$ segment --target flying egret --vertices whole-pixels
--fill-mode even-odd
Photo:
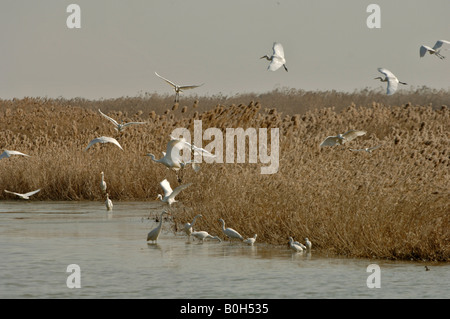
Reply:
[[[31,198],[29,197],[39,192],[41,190],[39,189],[32,191],[24,194],[13,192],[7,190],[3,190],[7,193],[13,194],[23,199],[29,200],[27,199]]]
[[[122,151],[123,149],[117,140],[111,137],[107,137],[104,136],[93,139],[90,143],[89,143],[85,150],[86,151],[93,145],[97,143],[112,143],[116,145],[117,145]]]
[[[17,155],[29,157],[31,156],[17,151],[9,150],[3,150],[5,151],[1,154],[0,155],[0,160],[4,158],[8,158],[12,156],[10,155]]]
[[[377,146],[368,148],[358,149],[350,149],[350,151],[364,151],[370,153],[374,150],[379,148],[382,146],[380,145]]]
[[[292,237],[289,237],[289,244],[291,249],[297,252],[303,252],[303,248],[299,245],[295,243]]]
[[[397,91],[398,85],[399,83],[403,85],[407,85],[407,83],[399,81],[395,75],[391,72],[388,70],[384,68],[378,68],[378,71],[383,74],[386,78],[378,77],[377,77],[373,79],[378,79],[382,82],[387,82],[387,95],[392,95]]]
[[[102,113],[100,109],[98,109],[98,110],[102,116],[109,120],[109,121],[115,125],[115,131],[116,129],[119,133],[123,131],[127,126],[139,124],[146,124],[146,122],[130,122],[126,123],[122,122],[120,125],[117,121],[103,113]]]
[[[184,145],[183,139],[171,139],[167,145],[166,152],[162,152],[164,157],[157,159],[155,157],[151,152],[145,155],[148,156],[155,162],[162,164],[168,168],[173,170],[177,173],[180,169],[184,167],[185,165],[181,158],[180,153],[185,144]],[[177,177],[178,179],[178,173]]]
[[[101,179],[100,186],[102,193],[106,193],[107,186],[105,181],[104,178],[104,173],[102,170],[101,175]]]
[[[113,210],[113,204],[110,198],[109,199],[109,195],[110,194],[106,193],[106,197],[105,204],[107,211],[109,211]]]
[[[225,228],[225,223],[223,219],[219,219],[219,220],[222,224],[222,230],[225,235],[231,239],[229,240],[236,238],[234,239],[239,239],[242,241],[245,239],[235,230],[231,228]]]
[[[193,227],[197,218],[202,216],[201,214],[197,214],[193,219],[192,223],[185,223],[184,226],[184,230],[188,237],[189,238],[193,231]]]
[[[320,147],[329,146],[342,145],[356,138],[356,137],[365,135],[367,133],[364,131],[350,130],[345,133],[341,134],[336,135],[338,136],[328,136],[320,145]]]
[[[278,70],[282,65],[287,72],[288,70],[286,66],[286,61],[284,55],[284,51],[283,46],[279,43],[275,42],[273,45],[273,52],[272,56],[270,56],[266,55],[260,58],[261,59],[265,58],[271,62],[268,67],[268,70],[274,71]]]
[[[217,236],[213,236],[208,233],[209,232],[203,231],[193,231],[191,235],[201,240],[201,242],[205,241],[203,240],[209,238],[213,239],[217,239],[220,243],[222,240]]]
[[[164,193],[164,197],[160,194],[158,194],[157,199],[159,199],[163,202],[169,204],[169,206],[176,202],[175,197],[183,190],[192,185],[192,183],[184,184],[177,187],[173,190],[172,189],[169,182],[165,178],[160,184],[160,185],[163,189]]]
[[[445,56],[441,55],[440,51],[441,47],[445,44],[450,44],[450,41],[444,40],[438,40],[433,47],[434,48],[430,48],[429,46],[422,45],[420,48],[420,57],[424,57],[427,52],[429,52],[432,56],[433,54],[442,59],[440,60],[445,59]]]
[[[160,218],[159,225],[148,233],[147,237],[147,241],[152,241],[155,243],[156,243],[161,231],[162,226],[163,218],[162,218],[164,214],[169,214],[165,211],[163,211],[160,216]]]
[[[308,252],[309,251],[311,250],[312,245],[311,241],[307,238],[305,238],[305,241]]]
[[[243,242],[252,246],[253,246],[254,242],[255,243],[257,236],[257,234],[255,234],[253,238],[248,238],[243,241]]]
[[[156,75],[165,81],[173,87],[176,93],[175,100],[175,102],[179,102],[179,94],[184,91],[182,90],[193,89],[201,86],[204,84],[198,85],[186,85],[182,86],[178,85],[171,81],[161,76],[156,72],[155,73]]]

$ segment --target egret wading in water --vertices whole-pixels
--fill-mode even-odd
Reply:
[[[303,252],[303,248],[299,245],[295,243],[292,237],[289,237],[289,244],[291,249],[296,252]]]
[[[444,44],[450,44],[450,41],[444,40],[438,40],[433,47],[434,48],[430,48],[429,46],[422,45],[420,48],[420,57],[424,57],[427,52],[432,55],[434,55],[441,59],[442,60],[446,58],[441,53],[441,49]]]
[[[217,239],[220,243],[222,240],[217,236],[213,236],[208,233],[209,232],[203,231],[194,231],[193,233],[192,231],[192,236],[193,236],[198,239],[200,239],[203,244],[203,242],[204,240],[209,238],[212,239]]]
[[[175,101],[173,102],[179,102],[179,94],[183,92],[183,90],[193,89],[199,87],[203,85],[204,84],[198,85],[184,85],[182,86],[178,85],[171,81],[161,76],[156,72],[155,73],[156,75],[165,81],[169,84],[174,88],[176,94],[175,97]]]
[[[238,239],[242,241],[245,239],[235,230],[231,228],[225,228],[225,223],[223,219],[219,219],[219,220],[222,224],[222,230],[224,234],[225,235],[230,238],[230,243],[232,239]]]
[[[286,60],[284,56],[284,51],[283,46],[279,43],[275,42],[273,45],[273,53],[270,57],[266,55],[260,58],[261,59],[265,58],[269,61],[271,61],[271,62],[268,67],[268,70],[272,71],[276,71],[277,70],[282,66],[283,66],[287,73],[288,70],[285,64],[286,64]]]
[[[23,194],[21,193],[12,192],[7,190],[4,190],[4,192],[12,194],[17,196],[23,199],[29,200],[27,199],[31,198],[29,197],[39,192],[41,190],[39,189]]]
[[[106,193],[106,197],[105,204],[107,211],[112,211],[113,209],[113,204],[110,198],[109,199],[109,195],[110,194]]]
[[[310,251],[312,247],[312,245],[311,241],[307,238],[305,238],[305,242],[307,250]]]
[[[10,150],[4,150],[4,152],[0,154],[0,160],[4,158],[9,158],[13,155],[17,155],[21,156],[30,157],[30,155],[25,154],[18,151]]]
[[[110,122],[114,124],[115,128],[115,130],[119,132],[119,133],[123,131],[127,126],[139,124],[146,124],[146,122],[132,122],[124,123],[123,121],[120,125],[117,121],[103,113],[102,113],[100,109],[98,109],[98,110],[102,116],[109,120]]]
[[[249,245],[253,246],[256,240],[257,236],[257,234],[255,234],[253,238],[248,238],[243,241],[245,243]]]
[[[97,143],[103,143],[101,144],[107,143],[111,143],[117,146],[122,150],[124,150],[123,149],[117,140],[111,137],[107,137],[104,136],[100,137],[99,137],[92,140],[90,142],[86,148],[85,151],[86,151],[93,145]]]
[[[364,131],[350,130],[342,134],[338,134],[337,136],[328,136],[320,145],[320,147],[329,146],[342,145],[355,139],[356,137],[365,135],[367,133]]]
[[[391,72],[388,70],[384,68],[378,68],[378,71],[384,75],[385,76],[384,78],[380,77],[377,77],[373,79],[378,79],[382,82],[387,82],[387,95],[392,95],[396,92],[398,88],[398,84],[407,85],[407,83],[399,81],[395,75]]]
[[[188,237],[189,238],[193,231],[193,227],[197,218],[202,217],[202,215],[201,214],[197,214],[193,219],[192,223],[185,223],[184,226],[184,230]]]
[[[164,197],[160,194],[159,193],[156,199],[160,199],[163,202],[169,204],[169,206],[176,202],[175,197],[183,190],[192,185],[192,183],[184,184],[177,187],[173,190],[172,189],[169,182],[165,178],[160,184],[160,185],[163,189],[164,193]]]
[[[163,219],[163,215],[168,214],[166,211],[163,211],[160,216],[159,225],[148,233],[147,237],[147,241],[151,241],[154,243],[156,243],[159,236],[161,232]]]

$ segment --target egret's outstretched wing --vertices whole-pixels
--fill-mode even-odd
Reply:
[[[97,143],[112,143],[119,147],[119,148],[123,150],[123,149],[117,140],[111,137],[106,137],[102,136],[94,139],[89,143],[85,150],[86,151],[93,145]]]
[[[185,143],[185,140],[183,139],[172,139],[172,140],[168,142],[166,151],[171,157],[173,161],[177,161],[181,160],[180,157],[180,150],[184,147]]]
[[[388,82],[387,89],[387,95],[391,95],[395,93],[398,87],[399,81],[395,75],[390,71],[384,68],[378,68],[378,71],[383,74],[384,74]]]
[[[339,143],[340,139],[336,136],[328,136],[320,145],[320,147],[329,146],[333,146],[341,144]]]
[[[12,155],[18,155],[23,156],[30,157],[30,155],[25,154],[18,151],[10,150],[3,150],[5,151],[1,154],[0,155],[0,159],[4,158],[8,158]]]
[[[192,89],[202,86],[203,84],[199,85],[192,85],[180,86],[180,89],[183,90]]]
[[[433,49],[436,50],[440,49],[444,44],[450,44],[450,41],[444,40],[438,40],[434,46]]]
[[[23,194],[23,195],[27,197],[31,196],[39,192],[41,190],[39,189],[33,191]]]
[[[383,145],[379,145],[374,147],[368,148],[369,153],[370,152],[381,147]]]
[[[275,42],[273,45],[273,56],[275,56],[279,57],[284,58],[284,51],[283,46],[279,43]]]
[[[177,85],[171,81],[161,76],[156,72],[155,73],[156,75],[162,79],[166,81],[166,82],[174,87],[178,86]]]
[[[283,65],[283,61],[279,58],[274,56],[272,59],[272,60],[268,67],[268,70],[272,71],[276,71],[277,70]]]
[[[364,131],[350,130],[343,134],[342,135],[347,143],[348,142],[356,138],[357,137],[365,135],[368,132]]]
[[[142,124],[148,124],[145,122],[129,122],[121,125],[124,127],[126,127],[131,125]]]
[[[160,181],[160,186],[161,186],[164,192],[164,197],[166,197],[170,196],[173,192],[172,188],[171,187],[169,182],[168,183],[167,179],[166,179],[161,182]]]
[[[99,108],[98,110],[102,116],[109,120],[110,121],[115,125],[117,126],[119,125],[117,121],[103,113]]]
[[[422,45],[420,48],[420,57],[424,57],[427,52],[429,51],[433,52],[435,51],[431,48],[427,46]]]
[[[192,185],[192,183],[187,183],[189,184],[184,184],[177,187],[176,187],[170,195],[169,197],[172,199],[173,199],[183,190]]]

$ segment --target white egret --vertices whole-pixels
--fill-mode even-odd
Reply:
[[[94,139],[89,143],[85,150],[86,151],[93,145],[97,143],[112,143],[119,147],[122,151],[123,149],[122,147],[117,140],[111,137],[107,137],[103,136]]]
[[[243,241],[243,242],[252,246],[253,246],[254,242],[255,243],[257,236],[257,234],[255,234],[253,238],[248,238]]]
[[[160,218],[159,225],[148,233],[147,237],[147,241],[153,241],[155,244],[161,232],[162,225],[163,219],[163,215],[165,214],[169,214],[165,211],[163,211],[160,216]]]
[[[31,198],[29,197],[39,192],[41,190],[39,189],[32,191],[24,194],[13,192],[7,190],[3,190],[7,193],[13,194],[23,199],[29,200],[27,199]]]
[[[151,152],[145,155],[148,156],[155,162],[162,164],[168,168],[174,170],[176,173],[180,169],[184,167],[184,164],[180,155],[180,152],[184,145],[183,139],[171,139],[167,145],[166,152],[162,152],[164,157],[157,159],[155,157]],[[178,173],[177,176],[178,179]]]
[[[109,195],[110,194],[106,193],[106,197],[105,204],[107,211],[112,211],[113,209],[113,204],[110,198],[109,199]]]
[[[198,85],[184,85],[182,86],[178,85],[171,81],[161,76],[156,72],[155,73],[156,75],[165,81],[173,87],[176,93],[175,100],[175,102],[179,102],[179,94],[184,91],[182,90],[193,89],[201,86],[204,84]]]
[[[297,252],[303,252],[303,248],[299,245],[295,243],[292,237],[289,237],[289,244],[291,249]]]
[[[183,190],[192,185],[192,183],[184,184],[177,187],[173,190],[172,189],[169,182],[165,178],[160,184],[160,185],[163,189],[164,193],[164,197],[160,194],[158,194],[157,199],[159,199],[163,202],[169,204],[169,206],[176,202],[175,197]]]
[[[356,138],[356,137],[365,135],[367,133],[364,131],[350,130],[345,133],[341,134],[336,135],[338,136],[328,136],[320,145],[320,147],[329,146],[342,145]]]
[[[184,226],[184,230],[186,234],[187,234],[189,238],[193,231],[193,227],[197,218],[202,217],[202,215],[201,214],[197,214],[193,219],[192,223],[185,223]]]
[[[311,250],[312,245],[311,241],[307,238],[305,238],[305,241],[308,252],[309,251]]]
[[[273,45],[273,52],[272,56],[270,56],[266,55],[260,58],[261,59],[265,58],[271,62],[268,67],[268,70],[274,71],[278,70],[282,65],[287,72],[288,70],[286,66],[286,61],[284,55],[284,51],[283,46],[279,43],[275,42]]]
[[[305,250],[308,248],[306,246],[301,243],[297,241],[294,241],[294,244],[299,246],[303,249]]]
[[[374,150],[379,148],[382,146],[380,145],[377,146],[368,148],[358,149],[350,149],[350,151],[364,151],[370,153]]]
[[[104,173],[102,170],[101,175],[101,179],[100,186],[102,193],[106,193],[107,185],[104,179]]]
[[[127,126],[139,124],[146,124],[146,122],[130,122],[126,123],[122,122],[120,125],[117,121],[103,113],[102,113],[100,109],[98,109],[98,110],[102,116],[109,120],[110,122],[114,124],[115,128],[118,132],[122,132]]]
[[[440,60],[445,59],[445,56],[441,55],[440,50],[441,52],[441,47],[445,44],[450,44],[450,41],[444,40],[438,40],[433,47],[434,48],[430,48],[429,46],[422,45],[420,48],[420,57],[424,57],[427,52],[431,54],[432,56],[433,54],[442,59]]]
[[[208,233],[209,232],[203,231],[195,231],[190,234],[203,242],[205,238],[206,239],[209,238],[213,239],[217,239],[220,243],[222,240],[217,236],[213,236]]]
[[[225,223],[223,219],[219,219],[219,220],[222,224],[222,230],[225,235],[231,239],[239,239],[242,241],[245,239],[235,230],[231,228],[225,228]]]
[[[384,75],[385,75],[385,78],[379,77],[374,78],[374,79],[378,79],[382,82],[387,82],[387,95],[392,95],[397,91],[399,83],[403,85],[407,85],[407,83],[399,81],[395,75],[390,71],[384,68],[378,68],[378,71]]]
[[[31,156],[17,151],[9,150],[4,150],[4,152],[0,154],[0,160],[4,158],[8,158],[12,156],[10,155],[18,155],[28,157],[30,157]]]

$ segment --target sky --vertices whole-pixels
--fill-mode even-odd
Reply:
[[[450,89],[450,51],[443,51],[449,57],[444,61],[430,55],[419,58],[419,46],[424,44],[432,47],[437,40],[450,40],[450,0],[369,0],[291,0],[231,0],[225,1],[203,0],[1,0],[0,5],[0,98],[47,97],[102,99],[139,95],[146,93],[173,94],[172,88],[154,74],[154,71],[180,85],[205,84],[189,93],[201,95],[232,95],[242,93],[262,93],[279,88],[291,88],[307,90],[333,90],[350,92],[366,88],[381,89],[385,84],[373,79],[379,75],[377,67],[387,68],[403,81],[414,87],[426,86],[438,89]],[[282,68],[274,72],[267,70],[269,61],[260,59],[262,55],[271,54],[273,42],[280,42],[284,48],[288,73]],[[66,21],[70,14],[66,10],[71,3],[79,4],[81,28],[68,28]],[[367,19],[372,13],[366,10],[371,3],[379,5],[381,28],[368,28]]]

